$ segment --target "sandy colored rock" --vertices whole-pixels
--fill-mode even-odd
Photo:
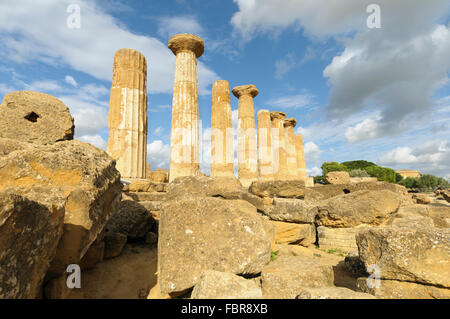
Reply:
[[[0,158],[0,191],[10,186],[22,188],[32,185],[54,186],[62,190],[67,199],[65,207],[64,229],[62,237],[58,245],[57,253],[49,270],[54,275],[60,276],[69,264],[78,263],[97,236],[103,229],[107,221],[116,208],[120,200],[122,186],[119,173],[115,167],[115,162],[107,153],[89,144],[74,140],[61,142],[51,145],[39,145],[34,148],[12,152],[8,156]]]
[[[294,137],[294,141],[295,145],[297,169],[297,175],[300,179],[305,180],[307,179],[306,167],[304,149],[303,140],[303,136],[300,134],[295,134]],[[312,185],[305,185],[308,187],[313,187],[314,185],[314,179]]]
[[[136,193],[143,192],[147,193],[162,192],[167,192],[168,184],[166,183],[155,182],[147,180],[137,180],[139,181],[134,181],[127,185],[123,186],[123,191],[128,192],[132,192]]]
[[[92,244],[84,255],[79,264],[82,271],[83,270],[89,269],[94,267],[104,259],[105,243],[106,242],[101,241],[100,242],[94,243]]]
[[[267,206],[263,213],[273,220],[295,223],[314,223],[317,212],[317,207],[309,205],[304,201],[299,199],[294,199],[274,198],[272,206],[268,207]]]
[[[219,80],[213,83],[212,92],[211,128],[211,177],[234,177],[234,147],[231,109],[230,102],[230,89],[228,81],[223,80]]]
[[[152,182],[159,183],[168,183],[169,181],[169,171],[160,169],[160,170],[153,171],[149,173],[148,179]]]
[[[253,182],[249,188],[249,192],[260,197],[268,197],[272,198],[276,197],[287,198],[303,198],[305,194],[305,185],[304,181],[297,180],[295,181],[277,181],[269,181]]]
[[[391,217],[385,224],[389,226],[404,227],[410,228],[427,227],[435,227],[435,225],[432,217],[430,217],[427,207],[423,205],[412,205],[408,206],[403,206],[399,208],[398,212]]]
[[[356,233],[359,231],[368,227],[367,225],[360,225],[356,227],[342,228],[330,228],[322,226],[317,227],[318,244],[320,248],[328,250],[329,249],[338,250],[342,251],[347,252],[357,249],[356,238]]]
[[[74,120],[69,111],[68,107],[59,100],[51,95],[30,91],[17,91],[5,95],[0,106],[0,138],[8,138],[17,140],[23,142],[38,144],[52,144],[59,141],[72,140],[74,135]]]
[[[286,117],[286,113],[276,111],[276,112],[270,112],[272,124],[272,138],[273,160],[273,168],[274,176],[275,180],[288,180],[287,163],[287,156],[285,134],[284,124],[284,120]]]
[[[322,287],[320,288],[307,288],[302,290],[296,298],[297,299],[377,299],[372,295],[367,293],[357,292],[347,288],[341,287]]]
[[[116,257],[120,255],[127,242],[127,237],[125,234],[117,233],[106,233],[104,239],[105,244],[104,251],[104,259],[112,258]]]
[[[301,178],[298,175],[297,154],[297,150],[295,142],[295,138],[294,129],[297,124],[296,118],[289,118],[284,120],[285,136],[286,153],[287,159],[287,176],[286,176],[288,180],[297,180]]]
[[[442,190],[444,191],[441,191],[441,194],[446,201],[450,203],[450,191],[446,190]]]
[[[120,233],[132,238],[145,238],[146,234],[151,230],[155,222],[150,212],[138,202],[127,200],[122,200],[118,206],[117,210],[110,217],[105,227],[107,233]]]
[[[430,204],[431,202],[431,198],[423,194],[414,194],[412,197],[414,201],[418,204]]]
[[[437,287],[428,285],[424,285],[416,283],[392,280],[381,280],[379,288],[374,287],[370,288],[367,283],[367,277],[362,277],[357,279],[357,286],[359,291],[371,294],[381,299],[450,299],[450,289]]]
[[[350,183],[354,183],[369,182],[376,182],[378,181],[376,177],[350,177]]]
[[[62,235],[65,210],[65,197],[58,188],[37,185],[25,187],[3,189],[0,193],[0,299],[34,298],[39,297],[44,277],[56,252],[58,241]]]
[[[160,215],[159,227],[158,258],[158,277],[162,294],[183,291],[196,285],[202,273],[207,270],[214,270],[245,275],[254,275],[259,273],[270,260],[271,242],[273,235],[273,227],[256,212],[256,208],[247,202],[240,200],[229,201],[217,198],[194,198],[169,201],[163,204]]]
[[[364,190],[342,195],[336,196],[318,203],[317,207],[318,211],[316,218],[316,225],[335,228],[354,227],[361,224],[374,225],[378,225],[388,218],[397,211],[401,203],[401,199],[399,195],[393,192],[387,190],[373,191]]]
[[[313,288],[327,286],[332,286],[334,281],[334,276],[332,266],[324,264],[317,260],[312,258],[297,256],[281,256],[263,268],[261,277],[262,283],[263,297],[270,299],[294,299],[300,294],[303,289],[308,288]]]
[[[275,242],[278,244],[298,244],[304,246],[310,246],[315,243],[316,239],[316,232],[315,228],[313,224],[301,224],[281,222],[275,221],[270,221],[274,225],[275,233]]]
[[[232,93],[239,99],[238,106],[238,154],[238,175],[240,181],[244,187],[249,187],[252,182],[257,180],[258,176],[257,167],[257,145],[255,123],[254,105],[253,98],[257,96],[259,92],[255,86],[251,84],[233,88]]]
[[[342,171],[334,171],[326,174],[326,181],[331,184],[349,184],[350,182],[350,176],[348,172]]]
[[[257,121],[258,135],[257,139],[258,145],[258,171],[260,180],[264,181],[269,179],[269,181],[274,180],[273,167],[272,133],[270,112],[267,110],[260,110],[257,114]]]
[[[394,227],[378,227],[361,231],[356,235],[356,239],[361,260],[365,263],[367,269],[368,265],[377,264],[381,269],[381,279],[407,281],[450,288],[450,229],[428,228],[419,228],[413,229]]]
[[[197,59],[203,54],[204,46],[202,39],[197,36],[188,34],[179,34],[172,37],[169,41],[168,46],[176,56],[174,82],[172,110],[171,135],[170,176],[170,181],[182,176],[198,176],[200,167],[199,160],[199,119],[198,100]]]
[[[122,178],[131,179],[142,179],[146,178],[147,164],[146,160],[147,152],[147,65],[145,56],[136,50],[128,49],[122,49],[117,51],[114,58],[113,76],[110,99],[110,105],[108,118],[109,134],[107,146],[107,151],[116,162],[117,169],[120,171]]]
[[[197,284],[194,288],[191,297],[193,299],[255,299],[262,298],[262,294],[261,287],[257,285],[255,281],[250,279],[246,279],[235,274],[209,270],[211,271],[206,271],[201,275]]]
[[[0,138],[0,157],[5,156],[16,150],[21,150],[34,147],[32,146],[34,145],[29,143],[23,142],[21,142],[17,140],[5,138]]]

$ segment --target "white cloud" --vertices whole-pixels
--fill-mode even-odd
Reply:
[[[170,163],[170,145],[166,144],[161,140],[156,140],[151,143],[147,145],[147,160],[150,164],[153,169],[160,168],[169,169]]]
[[[67,75],[65,78],[66,83],[67,83],[73,86],[74,87],[78,87],[78,84],[75,79],[71,76]]]
[[[377,120],[370,118],[368,118],[357,124],[356,126],[347,128],[345,135],[347,142],[353,143],[358,141],[376,138],[380,135],[379,129],[379,125]]]
[[[107,144],[105,140],[99,135],[85,135],[83,136],[78,137],[78,138],[80,141],[89,143],[94,145],[95,146],[104,150],[106,150],[106,146]]]
[[[313,162],[317,161],[320,157],[322,153],[322,151],[319,147],[318,145],[313,142],[307,142],[304,146],[305,160],[307,160],[309,162]]]
[[[162,127],[158,127],[154,130],[154,134],[158,136],[160,136],[164,130]]]
[[[19,0],[17,1],[0,1],[0,35],[2,39],[0,50],[2,58],[21,63],[40,62],[56,65],[66,65],[75,70],[83,72],[101,80],[110,82],[112,78],[113,57],[115,52],[122,48],[133,48],[144,54],[148,60],[148,88],[153,93],[172,93],[173,86],[174,62],[175,58],[171,51],[167,48],[167,44],[160,41],[156,38],[135,34],[128,30],[112,16],[102,11],[102,7],[93,1],[80,0],[76,2],[81,6],[81,29],[68,29],[66,21],[69,16],[66,10],[73,0],[51,0],[43,1]],[[219,77],[199,60],[199,94],[207,94],[213,78]]]
[[[44,93],[53,92],[62,90],[62,88],[59,83],[55,81],[50,80],[48,81],[36,81],[30,84],[31,85],[26,85],[26,89],[29,90],[36,91]]]
[[[292,53],[285,55],[284,59],[278,60],[275,63],[275,77],[278,79],[282,79],[286,73],[287,73],[295,67],[297,62],[296,63],[295,57]]]
[[[321,176],[322,174],[322,169],[316,166],[311,169],[307,169],[306,172],[307,170],[307,175],[310,176]]]
[[[170,38],[174,35],[182,33],[187,33],[196,35],[201,36],[204,31],[200,24],[198,22],[195,17],[191,16],[167,16],[159,18],[158,30],[157,33],[168,40]]]
[[[270,106],[270,107],[285,108],[301,108],[310,106],[313,102],[313,96],[310,94],[306,93],[302,93],[296,95],[284,97],[279,98],[271,100],[266,104]]]

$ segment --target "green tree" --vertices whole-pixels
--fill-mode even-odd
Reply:
[[[367,167],[377,165],[373,163],[363,160],[358,160],[354,161],[349,161],[341,163],[343,165],[347,167],[349,171],[360,169],[363,169]]]
[[[339,171],[348,171],[348,168],[345,166],[336,162],[324,162],[321,167],[323,174],[324,177],[328,172]]]
[[[414,178],[408,177],[399,182],[399,184],[409,189],[413,189],[418,188],[417,184],[418,178]]]
[[[393,183],[397,182],[396,181],[396,172],[392,169],[375,165],[367,167],[365,169],[370,176],[375,177],[379,180],[377,181],[383,181]]]
[[[398,183],[403,180],[403,176],[401,174],[397,173],[396,174],[396,182]]]
[[[315,176],[314,179],[314,183],[317,184],[315,183],[320,184],[328,184],[328,183],[325,178],[324,176]]]

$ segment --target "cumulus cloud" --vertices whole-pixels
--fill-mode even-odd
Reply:
[[[95,134],[97,135],[87,135],[78,137],[78,138],[80,141],[89,143],[94,145],[95,146],[104,150],[106,150],[106,146],[107,144],[105,140],[99,135]]]
[[[65,82],[69,84],[74,87],[78,87],[78,84],[75,79],[71,76],[67,75],[65,78]]]
[[[136,34],[128,30],[112,16],[104,11],[98,2],[82,0],[77,1],[81,9],[81,27],[73,30],[66,25],[70,14],[67,11],[68,6],[74,2],[70,0],[52,0],[42,1],[20,0],[15,1],[0,2],[0,50],[2,58],[21,63],[40,62],[56,65],[61,64],[90,75],[97,79],[111,81],[113,60],[114,53],[121,48],[133,48],[144,54],[148,60],[148,76],[149,90],[153,93],[171,93],[173,88],[174,56],[165,43],[155,38]],[[206,94],[213,78],[218,78],[212,70],[199,61],[199,94]]]
[[[318,160],[320,157],[322,153],[322,151],[319,147],[318,145],[313,142],[307,142],[304,146],[305,159],[306,159],[310,162],[314,162]]]
[[[147,161],[149,161],[152,169],[159,168],[169,169],[170,163],[170,145],[165,143],[161,140],[156,140],[151,143],[147,145]]]
[[[379,123],[376,119],[368,118],[359,123],[353,127],[347,128],[345,135],[347,142],[353,143],[358,141],[376,138],[380,135],[379,127]]]
[[[321,176],[322,174],[322,169],[316,166],[314,167],[305,171],[307,171],[307,175],[310,176]]]

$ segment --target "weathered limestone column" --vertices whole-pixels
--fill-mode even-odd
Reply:
[[[239,180],[244,187],[249,187],[253,181],[256,181],[258,177],[257,168],[257,150],[255,124],[253,98],[257,96],[259,92],[254,85],[245,85],[243,86],[235,87],[232,91],[235,96],[239,99],[238,108],[238,170]]]
[[[272,128],[272,138],[273,160],[273,169],[275,180],[287,180],[287,155],[286,151],[285,138],[284,121],[286,114],[282,112],[279,112],[271,112]]]
[[[258,171],[260,180],[266,181],[269,180],[274,180],[273,168],[272,135],[271,122],[271,118],[270,111],[266,110],[260,110],[257,114],[258,141]]]
[[[169,41],[168,46],[176,56],[174,87],[172,111],[171,138],[170,177],[170,181],[181,176],[194,176],[199,174],[199,122],[198,99],[197,66],[197,59],[204,53],[204,44],[201,38],[197,36],[189,34],[179,34],[172,37]]]
[[[234,177],[234,158],[233,135],[230,99],[230,90],[228,81],[222,80],[218,80],[213,84],[212,91],[211,129],[211,177],[217,177],[221,176],[230,177]]]
[[[295,134],[294,138],[295,138],[296,153],[297,161],[297,176],[302,180],[306,180],[307,178],[305,161],[304,150],[303,142],[303,138],[301,134]]]
[[[287,180],[298,180],[297,171],[297,158],[295,142],[295,138],[294,129],[297,123],[295,118],[284,119],[285,135],[286,150],[287,158]]]
[[[131,49],[122,49],[117,51],[114,58],[113,77],[110,99],[110,106],[108,118],[109,130],[109,136],[107,144],[107,151],[116,161],[116,166],[123,178],[130,179],[146,179],[147,133],[147,67],[145,57],[140,53]]]

